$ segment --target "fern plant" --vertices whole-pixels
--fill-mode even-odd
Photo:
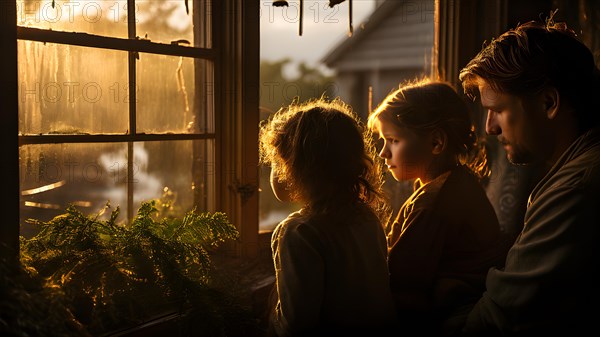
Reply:
[[[101,220],[102,214],[110,209],[109,203],[99,214],[87,216],[73,207],[67,208],[66,213],[47,222],[29,220],[41,229],[35,237],[21,240],[22,264],[27,268],[33,268],[46,279],[47,287],[60,288],[75,317],[94,335],[140,324],[156,315],[178,311],[184,317],[194,317],[194,321],[180,325],[189,329],[199,329],[217,336],[233,335],[225,322],[234,317],[239,320],[235,326],[251,324],[251,318],[237,302],[225,293],[217,291],[210,286],[211,265],[210,252],[226,240],[236,240],[240,234],[223,213],[198,213],[194,209],[181,218],[165,217],[161,219],[154,200],[142,204],[131,224],[125,226],[118,223],[119,208],[113,209],[107,220]]]
[[[45,287],[45,282],[33,269],[16,266],[3,258],[0,262],[0,336],[25,337],[33,336],[78,337],[92,337],[85,328],[73,315],[67,305],[62,292],[59,288]]]

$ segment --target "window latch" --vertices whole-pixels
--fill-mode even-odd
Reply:
[[[243,184],[236,178],[233,183],[229,186],[232,191],[241,195],[242,201],[247,201],[258,189],[257,185],[249,184],[250,183]]]

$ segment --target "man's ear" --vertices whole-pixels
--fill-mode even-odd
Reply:
[[[441,154],[445,149],[447,145],[447,135],[445,131],[439,128],[433,130],[430,135],[431,137],[432,150],[432,154],[437,155]]]
[[[543,91],[542,96],[543,103],[546,114],[548,119],[554,119],[558,115],[558,111],[560,107],[560,95],[557,89],[553,87],[549,87]]]

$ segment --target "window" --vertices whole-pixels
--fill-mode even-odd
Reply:
[[[432,70],[432,54],[434,43],[435,0],[395,1],[344,1],[330,8],[329,1],[303,0],[302,11],[300,1],[287,1],[288,6],[274,8],[271,1],[261,1],[261,118],[265,119],[273,112],[297,99],[301,101],[325,95],[330,98],[339,97],[351,106],[365,122],[370,109],[375,107],[400,83],[430,74]],[[269,185],[270,168],[261,166],[260,218],[260,230],[266,232],[270,231],[291,212],[299,208],[297,204],[281,203],[274,196]],[[385,190],[392,206],[396,211],[413,191],[412,181],[397,182],[389,175],[386,180]],[[298,34],[302,23],[302,35]],[[353,28],[350,35],[350,24]]]
[[[33,235],[36,231],[25,223],[26,218],[45,220],[63,212],[69,203],[88,213],[96,212],[110,200],[112,206],[120,206],[125,218],[130,220],[143,200],[163,198],[166,211],[177,217],[195,206],[199,211],[224,211],[242,234],[242,242],[232,249],[241,254],[252,255],[256,248],[257,222],[256,194],[257,151],[248,151],[243,145],[256,140],[256,127],[246,126],[259,116],[256,96],[258,64],[252,65],[253,60],[257,60],[258,26],[256,5],[237,1],[185,0],[108,0],[104,1],[19,0],[3,6],[3,20],[10,24],[15,16],[18,26],[9,28],[1,43],[15,60],[2,66],[15,76],[3,79],[8,89],[2,110],[18,112],[18,118],[7,119],[1,134],[13,134],[18,129],[18,174],[20,231],[10,226],[3,228],[4,241],[14,248],[18,234]],[[8,165],[2,169],[15,174],[15,166]]]
[[[202,210],[214,210],[214,175],[208,175],[209,166],[214,164],[214,97],[213,93],[215,53],[211,47],[209,1],[190,1],[188,15],[183,1],[129,1],[17,1],[19,101],[20,175],[22,205],[21,218],[49,219],[72,204],[96,213],[107,201],[120,206],[130,220],[142,201],[164,197],[170,199],[164,204],[178,216],[195,206]],[[205,19],[201,19],[200,12],[206,12]]]

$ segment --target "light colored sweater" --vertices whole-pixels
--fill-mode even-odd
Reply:
[[[348,211],[342,216],[310,216],[303,210],[293,213],[278,225],[272,235],[272,251],[276,274],[276,283],[278,300],[272,320],[275,331],[279,336],[318,335],[332,331],[336,332],[349,331],[373,331],[387,327],[395,320],[395,314],[389,284],[389,275],[386,260],[387,254],[384,230],[377,218],[359,207]]]

